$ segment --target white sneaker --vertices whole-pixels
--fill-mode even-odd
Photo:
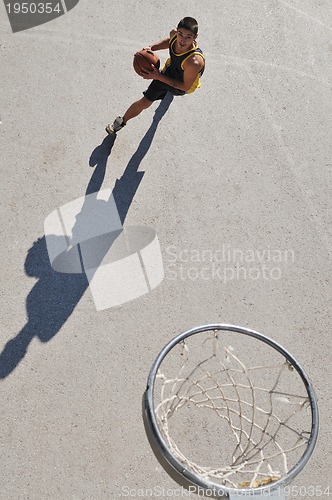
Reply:
[[[125,125],[123,122],[123,118],[119,116],[114,120],[113,124],[108,124],[105,129],[108,134],[112,135],[116,133],[124,127]]]

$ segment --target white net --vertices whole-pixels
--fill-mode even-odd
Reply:
[[[285,475],[299,461],[305,450],[311,432],[311,413],[308,395],[300,375],[280,353],[265,343],[251,337],[230,332],[206,331],[188,338],[173,348],[166,356],[158,370],[154,391],[154,406],[157,423],[162,436],[172,453],[184,466],[203,478],[230,488],[253,488],[272,484]]]

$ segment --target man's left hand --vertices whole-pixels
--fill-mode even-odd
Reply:
[[[153,68],[152,71],[143,71],[142,69],[141,75],[144,79],[153,80],[159,80],[160,73],[158,69],[153,65],[150,66]]]

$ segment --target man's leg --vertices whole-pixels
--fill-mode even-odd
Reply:
[[[148,100],[145,96],[139,100],[135,102],[130,106],[126,112],[123,117],[119,116],[114,120],[113,124],[107,124],[106,129],[107,133],[111,135],[114,134],[120,130],[126,125],[127,121],[137,116],[145,109],[149,108],[153,103],[153,101]]]
[[[123,117],[123,124],[126,125],[127,121],[137,116],[144,110],[150,107],[153,103],[153,102],[149,100],[145,97],[144,97],[139,100],[133,103],[128,109],[125,113]]]
[[[169,90],[169,86],[163,83],[158,80],[153,80],[150,84],[147,90],[143,93],[144,97],[139,100],[135,102],[128,108],[123,117],[119,116],[114,120],[113,124],[108,124],[106,128],[107,133],[112,134],[116,133],[124,127],[129,120],[137,116],[144,110],[148,108],[157,100],[162,100],[165,96]]]

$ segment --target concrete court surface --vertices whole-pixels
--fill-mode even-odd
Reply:
[[[1,24],[1,235],[1,371],[0,500],[26,500],[111,499],[126,495],[149,498],[149,488],[164,487],[164,499],[177,496],[178,487],[159,466],[147,442],[141,418],[141,401],[150,365],[161,348],[178,333],[197,325],[215,322],[233,323],[261,331],[291,351],[309,374],[318,395],[321,417],[320,439],[314,457],[293,484],[292,498],[327,498],[327,487],[332,490],[330,413],[331,367],[331,134],[332,9],[329,0],[196,1],[192,2],[81,0],[73,10],[51,22],[13,34],[3,4],[0,8]],[[45,244],[44,221],[48,214],[69,202],[100,189],[111,188],[123,177],[123,196],[130,195],[124,224],[151,227],[158,233],[166,276],[160,285],[150,292],[120,306],[97,310],[84,275],[57,273],[50,268]],[[174,99],[160,120],[153,121],[156,104],[118,134],[107,161],[93,162],[93,153],[103,150],[104,126],[127,108],[148,85],[132,71],[133,52],[162,38],[186,15],[197,18],[200,28],[199,42],[208,60],[201,88],[192,95]],[[128,183],[123,176],[129,164],[131,169]]]

